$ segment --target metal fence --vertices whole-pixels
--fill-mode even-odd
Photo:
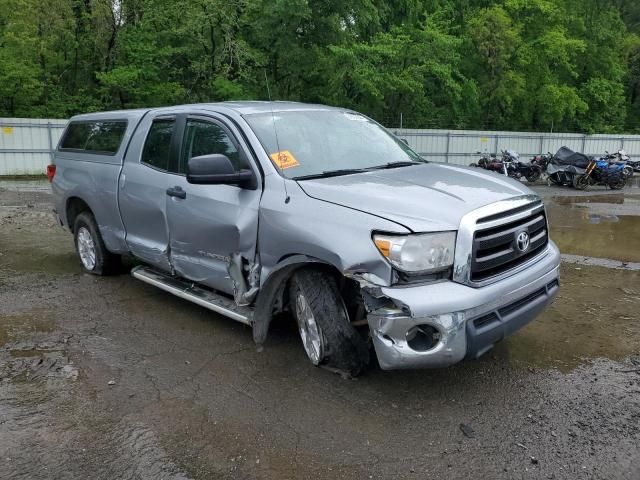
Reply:
[[[401,129],[391,129],[395,134],[405,139],[414,150],[427,158],[437,161],[465,165],[476,161],[479,157],[478,152],[499,154],[501,150],[511,149],[517,151],[525,159],[538,154],[550,152],[555,153],[560,147],[565,146],[577,151],[596,156],[603,155],[605,151],[614,152],[623,149],[633,158],[640,158],[640,136],[567,134],[563,133],[532,133],[477,131]],[[43,174],[47,165],[51,162],[53,152],[68,120],[54,119],[8,119],[0,119],[0,176],[9,175],[32,175]]]
[[[0,176],[15,175],[36,175],[45,173],[46,166],[51,162],[53,153],[64,128],[68,120],[50,119],[34,119],[0,118]]]
[[[500,154],[501,150],[515,150],[524,159],[549,152],[555,153],[561,146],[566,146],[576,151],[595,156],[602,156],[607,151],[612,153],[623,149],[633,158],[640,158],[640,136],[625,135],[592,135],[557,133],[530,133],[508,132],[404,129],[390,129],[398,136],[405,139],[416,152],[434,161],[465,165],[479,160],[479,153]]]

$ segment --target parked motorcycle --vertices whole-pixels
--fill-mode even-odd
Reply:
[[[493,154],[490,155],[486,153],[476,152],[483,156],[477,161],[479,162],[470,164],[471,167],[477,167],[496,172],[502,174],[506,174],[503,163]]]
[[[634,167],[628,163],[630,163],[630,157],[624,150],[620,150],[613,154],[608,154],[610,153],[605,151],[606,156],[600,160],[607,160],[610,164],[614,164],[622,167],[623,175],[627,178],[633,177],[634,173]]]
[[[583,154],[575,152],[567,147],[561,147],[551,159],[547,166],[547,171],[549,182],[561,186],[573,186],[575,177],[584,174],[592,159]]]
[[[535,183],[540,177],[542,173],[542,169],[537,165],[520,161],[520,155],[516,152],[512,150],[502,151],[502,161],[505,167],[508,176],[517,179],[526,178],[529,183]]]
[[[547,154],[541,155],[537,155],[532,158],[530,162],[531,164],[536,165],[544,172],[546,171],[548,165],[553,157],[553,153],[549,152]]]
[[[627,163],[627,165],[631,166],[634,172],[640,172],[640,160],[636,161],[630,160]]]
[[[592,159],[583,174],[573,176],[573,185],[576,189],[583,190],[592,185],[605,185],[614,190],[622,189],[626,183],[626,177],[623,172],[623,165],[613,164],[609,163],[608,160],[598,160]]]
[[[528,182],[532,183],[538,180],[542,172],[541,168],[536,165],[527,164],[519,161],[520,155],[512,150],[505,150],[501,152],[501,158],[499,159],[494,155],[483,155],[477,163],[472,163],[470,166],[483,168],[487,170],[492,171],[517,179],[526,178]]]

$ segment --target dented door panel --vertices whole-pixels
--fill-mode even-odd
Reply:
[[[186,198],[167,197],[167,211],[170,233],[171,263],[176,273],[180,276],[233,295],[234,286],[228,272],[229,265],[233,256],[238,254],[248,263],[253,263],[258,227],[259,190],[245,190],[234,186],[224,185],[195,185],[187,183],[185,177],[175,176],[172,182],[186,191]]]

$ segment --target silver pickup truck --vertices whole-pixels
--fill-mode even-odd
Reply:
[[[48,169],[60,224],[71,230],[84,270],[99,275],[118,272],[121,255],[133,256],[139,264],[131,272],[135,278],[251,326],[256,344],[264,344],[274,314],[290,312],[295,318],[306,354],[313,364],[356,375],[365,369],[374,355],[382,369],[449,366],[466,358],[476,358],[538,315],[559,291],[559,250],[549,238],[545,209],[539,197],[516,180],[464,167],[428,162],[370,118],[349,110],[287,102],[227,102],[79,115],[71,119]]]

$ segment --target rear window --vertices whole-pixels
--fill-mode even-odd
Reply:
[[[114,155],[118,150],[127,127],[127,121],[122,120],[112,121],[93,121],[71,122],[60,144],[60,150],[67,150],[82,151],[100,154]]]

